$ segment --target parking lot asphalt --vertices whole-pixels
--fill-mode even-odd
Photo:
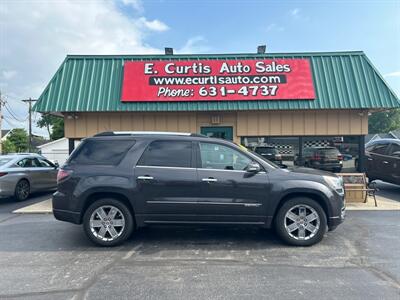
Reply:
[[[272,231],[251,227],[154,227],[141,229],[124,245],[113,248],[100,248],[92,245],[84,235],[80,226],[56,221],[52,215],[17,215],[9,213],[23,203],[0,202],[0,299],[170,299],[259,299],[264,298],[285,299],[290,298],[307,299],[311,298],[342,299],[400,299],[400,211],[349,211],[345,223],[333,232],[329,232],[320,244],[306,248],[297,248],[284,245],[277,239]],[[39,195],[39,200],[34,198],[24,203],[39,201],[49,195]]]

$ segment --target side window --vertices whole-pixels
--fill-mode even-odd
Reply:
[[[39,162],[39,167],[42,167],[51,168],[55,166],[50,162],[44,159],[40,159],[40,158],[36,160]]]
[[[191,167],[192,155],[192,142],[188,141],[153,141],[147,148],[143,154],[137,165],[151,166],[172,167]]]
[[[19,161],[15,164],[18,165],[20,167],[25,167],[25,166],[27,159],[23,159]]]
[[[386,154],[388,148],[388,144],[377,144],[377,146],[376,144],[372,150],[373,153],[380,154],[384,154],[382,155]]]
[[[368,152],[372,152],[372,151],[374,147],[373,145],[371,146],[366,147],[365,151],[366,150]]]
[[[392,144],[390,149],[389,151],[389,155],[397,157],[400,157],[400,145],[396,144]]]
[[[34,159],[28,158],[24,158],[26,159],[23,159],[16,163],[19,166],[24,168],[28,168],[37,167],[37,163],[35,163]]]
[[[244,170],[248,166],[251,161],[248,157],[233,149],[222,145],[209,143],[200,143],[200,147],[201,165],[202,168],[211,169],[236,170]]]

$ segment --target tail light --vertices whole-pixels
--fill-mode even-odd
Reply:
[[[60,169],[59,170],[57,174],[57,183],[59,183],[68,177],[72,174],[72,171],[68,170]]]
[[[318,161],[322,160],[321,159],[321,156],[320,155],[316,153],[315,155],[314,153],[313,160]]]
[[[2,177],[8,174],[7,172],[0,172],[0,177]]]

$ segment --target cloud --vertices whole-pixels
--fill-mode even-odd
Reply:
[[[156,19],[152,21],[145,20],[147,19],[143,17],[142,17],[140,18],[139,19],[139,24],[141,24],[148,29],[154,31],[160,32],[167,31],[169,28],[166,24]]]
[[[1,75],[2,79],[7,80],[11,79],[16,76],[18,72],[14,70],[5,70],[3,71],[2,71]]]
[[[141,0],[122,0],[122,2],[125,6],[129,6],[133,8],[137,11],[139,12],[143,12],[144,11],[143,4]]]
[[[295,8],[291,10],[290,11],[290,15],[294,17],[299,17],[300,11],[300,9],[299,8]]]
[[[266,29],[266,31],[280,31],[278,32],[284,31],[284,27],[278,25],[274,23],[272,23],[268,25]]]
[[[153,33],[168,30],[168,26],[159,20],[148,20],[142,15],[135,17],[124,14],[118,6],[116,1],[140,10],[141,1],[135,0],[119,0],[111,1],[107,0],[85,1],[60,0],[55,2],[39,1],[5,1],[0,6],[0,87],[3,95],[7,95],[7,100],[14,113],[22,119],[26,117],[26,107],[19,100],[31,97],[37,98],[43,90],[67,54],[146,54],[163,53],[160,49],[152,47],[146,42],[146,38]],[[5,117],[10,118],[6,113]]]
[[[198,53],[202,53],[210,51],[210,49],[208,45],[207,44],[207,40],[202,36],[195,36],[189,39],[188,39],[184,46],[175,51],[179,54],[187,54]]]
[[[390,77],[400,77],[400,71],[396,71],[394,72],[388,73],[384,75],[385,78]]]

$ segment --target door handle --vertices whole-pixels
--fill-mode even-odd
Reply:
[[[140,180],[153,180],[154,178],[154,177],[146,175],[144,176],[138,176],[137,179]]]
[[[205,182],[215,182],[219,181],[215,178],[210,177],[208,178],[203,178],[202,181]]]
[[[390,162],[386,161],[383,161],[384,164],[388,164]]]
[[[372,158],[368,158],[368,161],[372,161],[373,159]]]

